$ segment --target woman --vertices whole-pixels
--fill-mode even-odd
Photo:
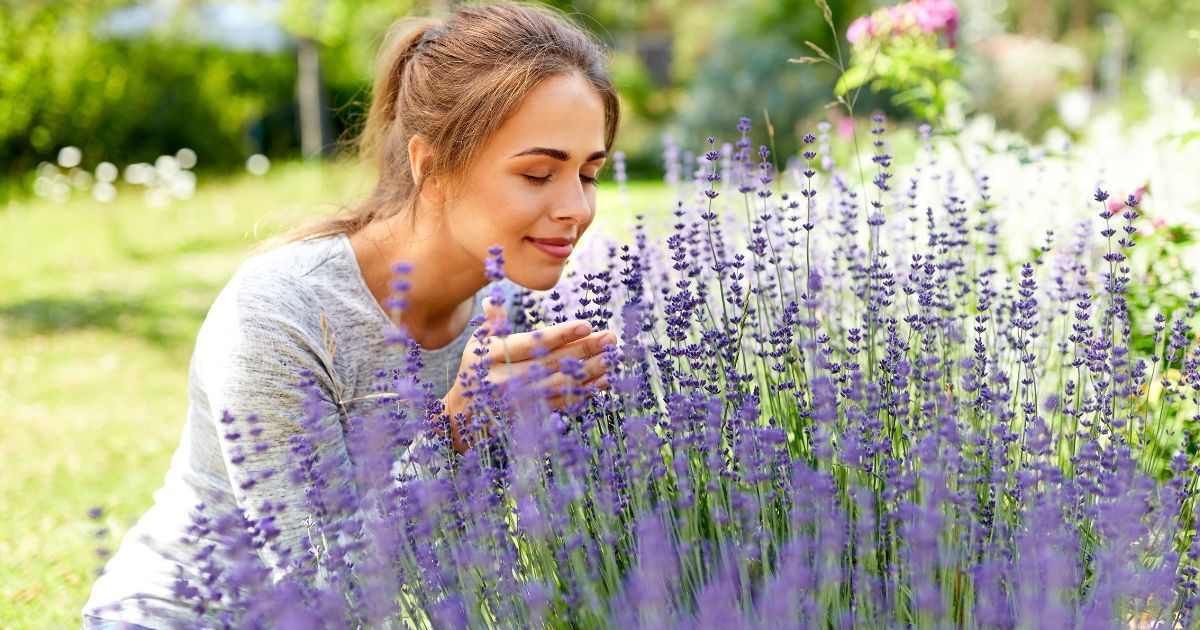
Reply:
[[[400,31],[385,44],[364,135],[364,149],[378,160],[379,180],[370,196],[350,214],[298,230],[289,244],[246,261],[216,300],[199,333],[190,368],[188,416],[181,443],[153,507],[131,530],[97,582],[84,611],[84,628],[132,624],[150,629],[197,625],[197,616],[177,585],[204,580],[193,558],[197,545],[184,545],[195,509],[241,511],[253,520],[269,514],[280,534],[260,554],[275,579],[285,574],[289,552],[303,553],[306,515],[286,474],[251,478],[249,472],[283,468],[286,448],[258,450],[235,444],[223,421],[257,415],[255,439],[281,446],[304,431],[297,419],[306,400],[295,384],[300,373],[311,374],[321,400],[303,409],[334,437],[314,445],[322,460],[348,467],[344,419],[371,396],[375,373],[400,364],[403,352],[385,342],[389,319],[384,310],[395,263],[413,263],[400,322],[422,351],[422,379],[440,388],[446,417],[462,419],[468,408],[457,373],[478,359],[473,352],[482,342],[467,323],[482,313],[493,327],[507,317],[504,307],[483,299],[490,247],[501,246],[509,281],[539,291],[556,284],[567,259],[596,214],[595,179],[613,143],[619,115],[617,94],[605,71],[601,49],[588,35],[553,12],[532,6],[504,3],[463,8],[441,21],[427,21]],[[616,341],[610,332],[591,330],[586,322],[575,321],[505,338],[503,359],[491,343],[488,355],[512,362],[511,369],[493,370],[495,381],[521,374],[536,363],[553,369],[563,357],[582,360],[588,386],[607,387],[602,350]],[[470,447],[451,422],[452,444],[459,452]],[[568,376],[552,373],[548,384],[561,389]],[[204,620],[216,620],[219,608],[210,608]]]

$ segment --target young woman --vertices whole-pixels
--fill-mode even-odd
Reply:
[[[305,512],[293,507],[303,489],[291,484],[286,473],[247,481],[245,470],[283,469],[288,449],[246,450],[231,441],[221,418],[257,416],[256,439],[282,446],[303,431],[297,417],[316,415],[329,430],[316,433],[345,438],[344,418],[371,395],[376,373],[400,364],[402,352],[386,343],[388,289],[397,261],[413,264],[401,323],[422,349],[422,378],[442,391],[445,413],[452,418],[468,409],[456,374],[476,359],[470,319],[483,314],[494,323],[507,317],[504,307],[484,300],[489,247],[502,246],[507,279],[535,291],[551,288],[596,213],[595,179],[612,145],[618,124],[618,98],[605,70],[602,51],[592,38],[557,14],[534,6],[504,3],[464,7],[441,21],[427,21],[398,30],[384,47],[363,140],[365,152],[376,160],[380,177],[371,195],[350,214],[299,230],[289,244],[248,260],[219,295],[200,330],[190,367],[189,410],[181,442],[154,505],[132,529],[100,577],[83,612],[85,628],[126,627],[166,628],[201,624],[175,584],[204,581],[194,556],[197,546],[183,544],[198,504],[209,513],[241,510],[251,519],[271,514],[279,545],[260,553],[274,575],[284,571],[279,552],[305,541]],[[552,370],[566,356],[583,361],[588,385],[607,386],[601,350],[616,341],[611,333],[575,321],[505,338],[505,356],[489,345],[488,355],[511,362],[511,369],[493,370],[496,380],[520,374],[536,362]],[[345,439],[327,439],[315,445],[321,461],[350,466]],[[302,370],[312,374],[321,395],[316,410],[295,385]],[[565,374],[550,375],[551,391],[568,383]],[[470,446],[452,429],[453,448],[464,450]],[[336,341],[335,353],[327,346],[330,333]]]

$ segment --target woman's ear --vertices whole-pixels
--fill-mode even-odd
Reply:
[[[432,159],[432,145],[424,135],[414,134],[410,139],[408,145],[408,154],[413,180],[420,188],[418,195],[427,202],[441,203],[444,199],[440,178],[436,176],[424,177]]]

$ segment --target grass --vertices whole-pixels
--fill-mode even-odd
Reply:
[[[116,203],[100,205],[81,194],[65,205],[37,200],[0,209],[0,361],[0,458],[10,469],[0,483],[0,628],[76,627],[97,569],[103,564],[96,547],[114,548],[128,529],[152,503],[152,493],[160,486],[181,433],[186,410],[187,367],[196,333],[213,298],[257,242],[304,217],[335,210],[337,202],[351,199],[362,186],[350,165],[322,167],[287,164],[262,177],[243,176],[200,181],[195,198],[162,208],[149,207],[135,190],[123,190]],[[631,184],[629,197],[621,197],[611,183],[602,188],[597,230],[624,233],[632,209],[667,208],[667,188],[654,182]],[[106,509],[101,522],[91,522],[85,514],[94,505]],[[110,531],[102,541],[93,535],[100,526]]]

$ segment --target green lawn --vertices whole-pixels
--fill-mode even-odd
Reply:
[[[96,570],[103,564],[96,547],[113,547],[147,506],[162,480],[179,437],[186,408],[186,374],[194,336],[211,301],[254,244],[303,217],[331,211],[363,187],[350,166],[318,167],[291,164],[277,167],[266,176],[200,180],[195,198],[163,208],[148,207],[137,190],[124,189],[116,202],[102,206],[81,195],[67,204],[33,201],[0,209],[0,459],[13,473],[0,479],[0,628],[76,628]],[[670,193],[660,183],[633,184],[628,197],[621,197],[611,183],[602,188],[597,230],[624,233],[630,213],[669,209]],[[106,509],[101,522],[91,522],[85,514],[95,505]],[[110,530],[104,541],[93,536],[100,526]]]

